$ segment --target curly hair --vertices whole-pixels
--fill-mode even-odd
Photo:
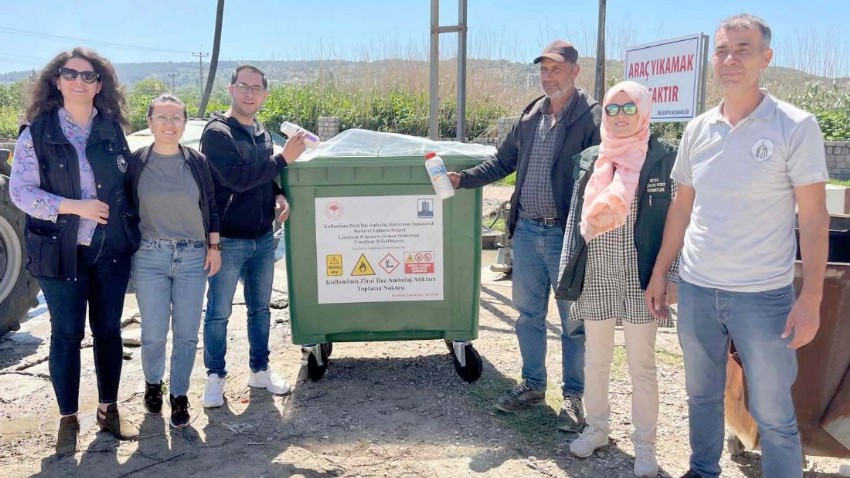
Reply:
[[[118,82],[114,67],[111,62],[94,51],[84,47],[77,47],[72,50],[60,53],[49,62],[40,73],[31,90],[30,102],[26,112],[26,117],[29,122],[43,114],[53,112],[63,106],[63,97],[57,86],[60,68],[71,58],[81,58],[92,64],[95,72],[99,74],[101,89],[94,99],[94,106],[100,114],[123,125],[128,126],[126,101],[123,86]]]

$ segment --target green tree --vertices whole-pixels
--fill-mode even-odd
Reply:
[[[17,137],[18,127],[18,113],[23,112],[26,101],[27,87],[29,79],[23,79],[7,85],[0,85],[0,139],[13,139]]]
[[[168,90],[166,85],[161,79],[154,77],[150,77],[137,82],[133,87],[128,97],[128,106],[129,110],[131,127],[132,131],[137,131],[147,127],[146,123],[147,109],[150,101]]]

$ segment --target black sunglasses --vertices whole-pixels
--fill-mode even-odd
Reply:
[[[620,105],[616,104],[610,104],[605,107],[606,114],[609,116],[616,116],[621,109],[625,115],[631,116],[636,114],[638,110],[637,106],[634,102],[630,102],[625,104]]]
[[[78,71],[74,69],[65,67],[61,67],[59,70],[59,75],[64,79],[68,81],[74,81],[78,76],[86,83],[91,84],[100,79],[100,75],[93,71]]]

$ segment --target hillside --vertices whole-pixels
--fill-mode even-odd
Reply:
[[[320,78],[341,83],[355,83],[361,85],[365,82],[377,83],[398,82],[400,73],[407,77],[406,82],[417,76],[413,83],[419,83],[427,89],[427,72],[429,67],[427,61],[404,60],[356,61],[328,60],[307,61],[251,61],[266,72],[271,83],[298,83],[309,82]],[[538,92],[536,65],[498,60],[469,60],[470,90],[474,81],[492,83],[489,88],[531,90],[532,96]],[[193,88],[199,84],[199,64],[192,62],[160,62],[156,63],[128,63],[116,64],[116,70],[122,82],[131,87],[140,80],[153,77],[160,79],[170,86],[173,80],[176,89]],[[835,81],[786,67],[770,67],[765,75],[765,86],[779,96],[797,93],[809,83],[831,88],[834,82],[841,90],[850,91],[850,78],[842,78]],[[594,81],[595,59],[588,57],[579,60],[582,70],[578,81],[581,87],[592,90]],[[216,81],[220,85],[226,85],[234,68],[242,62],[236,61],[220,61]],[[609,84],[623,77],[623,62],[609,59],[606,63],[606,74]],[[32,75],[32,70],[0,74],[0,84],[10,83]],[[454,61],[442,61],[441,69],[445,78],[449,72],[454,76]],[[715,97],[712,82],[709,82],[709,105]],[[206,76],[209,64],[204,62]],[[167,75],[177,73],[173,79]]]

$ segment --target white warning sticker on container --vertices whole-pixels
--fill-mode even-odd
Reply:
[[[340,197],[315,199],[318,285],[318,304],[405,301],[444,300],[443,227],[442,202],[434,196],[405,196]]]

